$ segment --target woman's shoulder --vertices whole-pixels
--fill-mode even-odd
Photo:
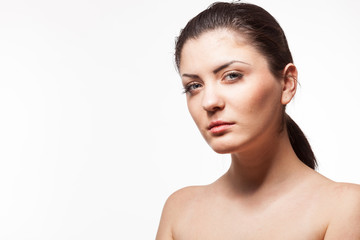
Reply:
[[[360,185],[349,183],[336,182],[329,180],[324,183],[323,187],[319,189],[321,193],[323,201],[322,202],[322,206],[327,214],[328,218],[327,230],[324,239],[360,239],[360,229],[359,225],[360,221]]]
[[[316,174],[321,177],[318,177],[314,182],[320,183],[318,184],[313,184],[321,187],[316,190],[318,190],[322,191],[325,196],[330,197],[329,200],[354,201],[360,201],[360,185],[351,183],[340,182],[336,182],[329,179],[319,174]]]
[[[184,209],[202,201],[203,201],[203,199],[207,194],[209,190],[209,185],[205,185],[201,186],[188,186],[180,189],[171,194],[168,198],[165,205],[169,205],[172,207],[170,208],[180,209],[184,210]]]
[[[336,183],[333,188],[336,201],[333,202],[333,214],[328,227],[325,239],[360,239],[360,186],[355,184],[345,183]]]
[[[311,191],[315,194],[319,194],[318,195],[323,203],[332,208],[332,211],[336,211],[339,208],[343,208],[343,204],[347,206],[352,203],[357,203],[360,209],[360,185],[351,183],[337,182],[331,180],[325,177],[318,173],[316,173],[314,179],[308,183],[312,189]]]
[[[173,233],[177,227],[183,225],[179,222],[186,220],[193,210],[197,208],[204,200],[203,200],[208,190],[208,186],[188,186],[190,187],[185,187],[176,191],[169,196],[165,203],[162,214],[157,235],[156,239],[173,239]]]
[[[359,216],[359,221],[360,219],[360,185],[356,184],[339,182],[334,182],[334,183],[330,185],[328,189],[329,193],[328,195],[332,197],[332,201],[334,206],[334,210],[339,212],[337,212],[337,214],[346,213],[346,210],[349,210],[351,212],[357,211]]]
[[[339,195],[339,197],[345,198],[350,200],[352,199],[354,200],[360,197],[360,185],[351,183],[338,182],[334,182],[331,187],[332,190]]]

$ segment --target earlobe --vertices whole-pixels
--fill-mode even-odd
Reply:
[[[285,66],[283,73],[282,86],[282,91],[281,102],[283,105],[287,105],[292,99],[294,96],[296,92],[297,84],[297,79],[298,75],[296,67],[293,63],[290,63]]]

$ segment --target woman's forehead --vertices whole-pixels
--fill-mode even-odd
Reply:
[[[225,62],[236,61],[240,61],[248,63],[249,65],[257,59],[262,56],[254,47],[250,45],[248,41],[239,34],[233,31],[225,29],[218,29],[210,31],[204,33],[197,38],[189,39],[184,45],[181,55],[181,59],[179,68],[180,72],[189,69],[195,69],[199,66],[209,65],[216,66]]]

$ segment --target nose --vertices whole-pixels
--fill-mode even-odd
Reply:
[[[215,86],[209,86],[209,85],[203,90],[202,105],[203,109],[208,112],[213,112],[218,111],[223,109],[225,105],[224,99],[222,97],[216,90],[214,87]]]

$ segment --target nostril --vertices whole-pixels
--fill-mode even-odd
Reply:
[[[204,110],[211,112],[218,111],[224,108],[224,102],[222,98],[214,94],[210,95],[212,96],[204,96],[204,97],[202,105]]]
[[[214,107],[208,108],[204,108],[206,111],[211,112],[215,112],[221,110],[221,108],[216,106]]]

